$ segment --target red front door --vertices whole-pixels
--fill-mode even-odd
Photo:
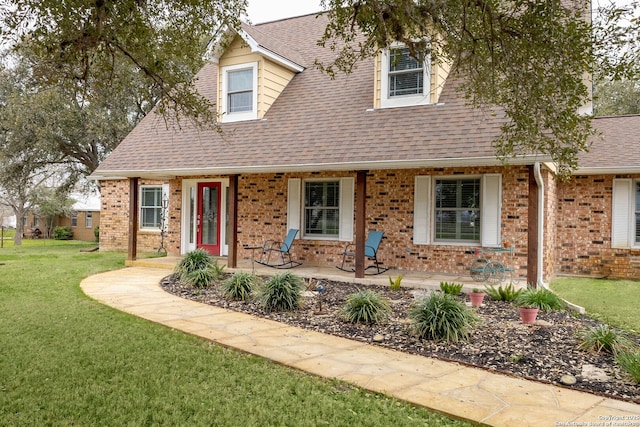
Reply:
[[[212,255],[220,255],[221,246],[220,243],[220,234],[221,192],[221,183],[198,183],[198,195],[197,226],[197,248],[203,248]]]

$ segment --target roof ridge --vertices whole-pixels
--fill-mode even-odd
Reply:
[[[294,16],[290,17],[281,18],[269,21],[261,22],[256,24],[252,24],[248,23],[247,24],[252,26],[255,27],[260,25],[264,25],[293,20],[301,18],[310,16],[311,15],[319,15],[327,13],[327,11],[321,10],[317,12],[308,13],[301,15]]]

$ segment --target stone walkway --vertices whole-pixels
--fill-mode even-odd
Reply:
[[[159,286],[160,279],[169,274],[166,268],[130,267],[92,276],[82,281],[81,287],[88,296],[122,311],[207,339],[222,345],[267,358],[279,363],[322,377],[338,379],[458,418],[493,426],[640,426],[640,405],[606,398],[582,392],[493,373],[480,369],[390,350],[367,344],[286,325],[276,322],[180,298],[165,292]]]

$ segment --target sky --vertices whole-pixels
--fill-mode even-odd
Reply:
[[[250,20],[254,24],[285,18],[307,14],[321,11],[320,0],[249,0],[249,4],[247,9]]]
[[[248,14],[250,19],[253,24],[312,13],[322,10],[320,4],[320,0],[249,0]],[[592,0],[594,7],[598,4],[607,4],[612,0]],[[613,0],[615,4],[622,5],[629,4],[632,0]]]

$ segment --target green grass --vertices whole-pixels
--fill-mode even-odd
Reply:
[[[86,297],[79,288],[79,281],[88,275],[123,266],[124,255],[120,253],[81,253],[79,249],[93,245],[74,242],[33,241],[19,248],[2,248],[0,254],[0,302],[0,425],[65,425],[88,426],[138,425],[243,426],[367,425],[374,426],[403,425],[470,425],[448,419],[419,408],[335,381],[324,380],[284,367],[261,358],[236,352],[185,334],[112,309]]]
[[[616,327],[640,333],[640,316],[638,316],[638,301],[640,301],[640,281],[575,278],[562,278],[551,282],[551,288],[561,297],[586,309],[588,315],[596,318]]]

